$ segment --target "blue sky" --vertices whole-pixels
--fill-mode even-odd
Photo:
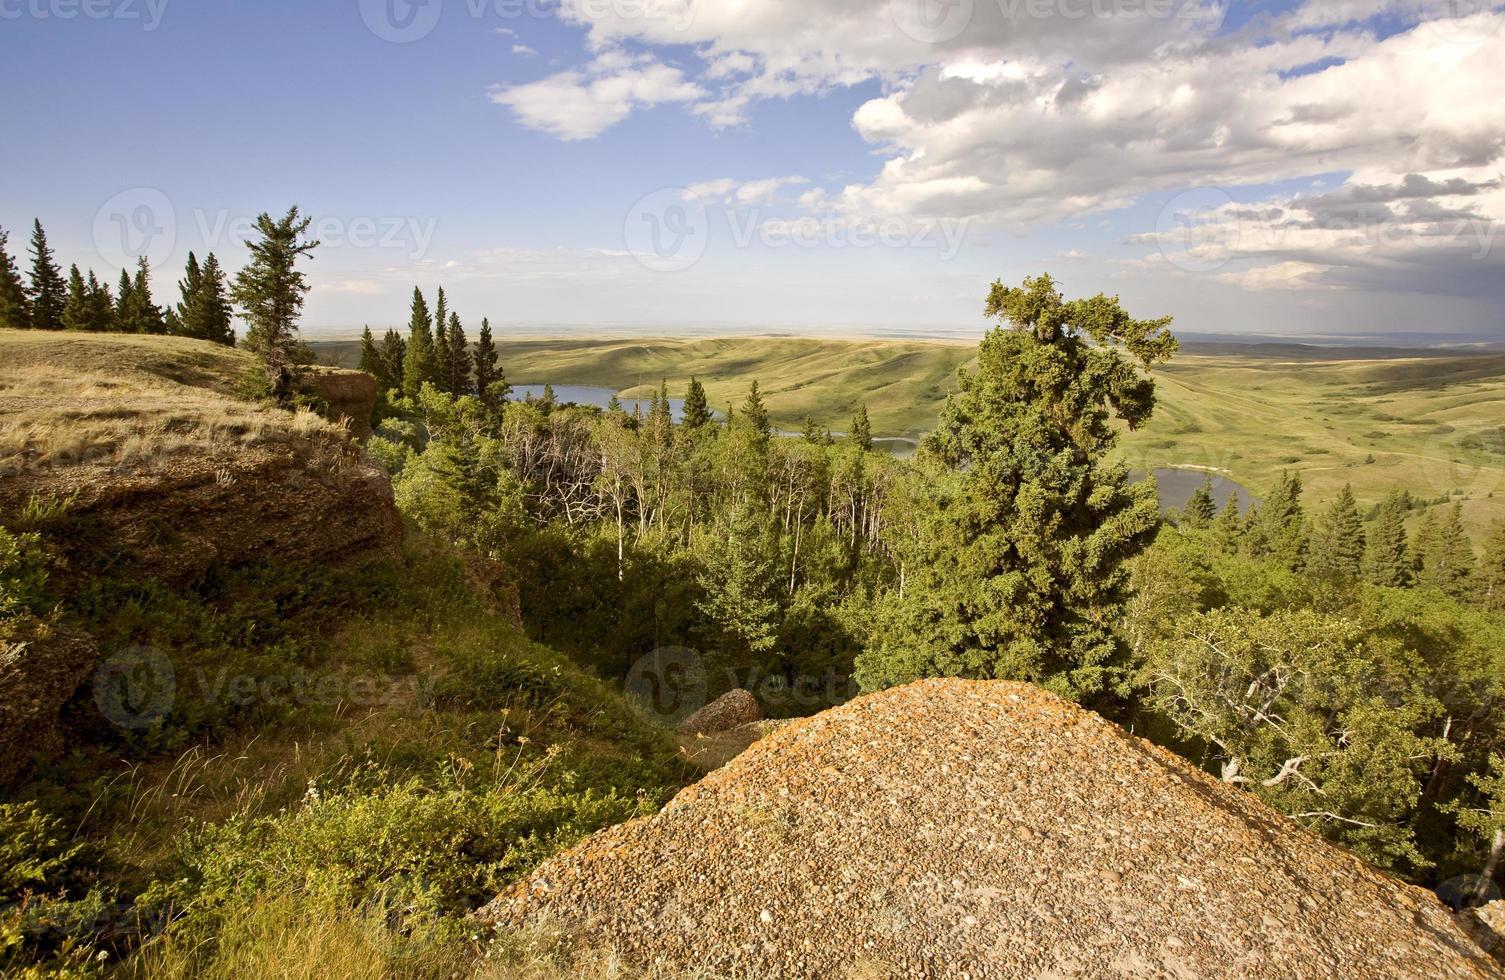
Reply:
[[[187,252],[215,250],[233,268],[244,255],[235,229],[251,216],[297,204],[322,222],[305,330],[317,335],[402,323],[410,288],[444,285],[465,317],[533,333],[563,324],[648,331],[721,330],[976,333],[987,282],[1051,270],[1071,292],[1115,291],[1143,315],[1175,314],[1184,330],[1306,334],[1431,330],[1502,333],[1501,157],[1505,115],[1488,100],[1458,93],[1497,91],[1505,73],[1501,5],[1480,4],[1465,18],[1437,0],[1348,0],[1220,5],[1196,0],[767,0],[753,8],[694,0],[567,0],[563,7],[512,0],[329,0],[0,0],[0,79],[16,97],[5,101],[0,222],[20,260],[32,218],[41,217],[61,259],[108,275],[143,250],[158,268],[158,301],[168,299]],[[938,34],[916,37],[905,3],[945,21]],[[681,240],[645,238],[652,227],[689,229]]]

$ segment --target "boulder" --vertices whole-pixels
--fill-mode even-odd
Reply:
[[[59,728],[59,713],[96,666],[100,654],[89,635],[28,617],[0,632],[0,748],[0,785],[9,785],[31,772],[34,763],[56,757],[64,747]]]
[[[327,405],[326,417],[337,423],[347,422],[352,435],[362,440],[372,434],[371,421],[378,397],[377,380],[365,372],[321,366],[309,368],[305,375],[304,388]]]
[[[676,730],[681,735],[707,734],[722,731],[761,720],[763,716],[755,696],[746,690],[734,689],[696,711],[683,721]]]

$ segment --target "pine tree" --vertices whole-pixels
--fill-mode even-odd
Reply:
[[[1318,521],[1311,539],[1307,565],[1307,572],[1317,578],[1338,581],[1356,580],[1361,573],[1365,549],[1363,524],[1350,484],[1345,484],[1338,497]]]
[[[1456,598],[1464,597],[1468,592],[1475,561],[1473,550],[1463,525],[1461,503],[1455,503],[1443,520],[1435,521],[1431,512],[1426,519],[1432,527],[1428,534],[1418,534],[1417,554],[1419,563],[1417,579],[1419,585],[1437,589]]]
[[[370,375],[375,379],[379,391],[385,391],[388,386],[388,380],[386,376],[386,366],[376,345],[375,340],[369,325],[365,325],[362,336],[358,369]]]
[[[1495,525],[1486,543],[1484,555],[1477,578],[1478,598],[1485,607],[1494,610],[1505,610],[1505,521]]]
[[[249,325],[245,344],[261,359],[272,397],[279,403],[286,403],[292,393],[298,344],[298,322],[309,286],[303,273],[296,268],[297,260],[310,254],[319,244],[316,240],[300,240],[311,224],[311,218],[301,216],[296,205],[282,218],[274,221],[266,212],[258,216],[256,226],[261,238],[249,244],[251,262],[238,273],[231,295]]]
[[[826,430],[819,426],[813,416],[807,415],[805,419],[802,434],[803,439],[808,443],[814,445],[827,445],[829,435]]]
[[[194,253],[190,252],[185,270],[185,278],[178,283],[182,299],[177,308],[178,330],[186,336],[233,346],[234,334],[231,325],[233,311],[226,297],[226,282],[215,255],[211,252],[201,266]]]
[[[772,431],[771,421],[767,410],[762,400],[758,383],[755,379],[752,383],[742,410],[743,417],[757,436],[765,441],[771,437]]]
[[[124,333],[132,332],[134,320],[133,306],[134,302],[132,298],[133,284],[129,271],[122,269],[116,293],[113,320],[115,330]]]
[[[1435,557],[1439,549],[1440,535],[1440,528],[1434,511],[1428,510],[1424,515],[1411,542],[1411,566],[1413,582],[1418,585],[1425,585],[1422,574],[1429,559]]]
[[[0,228],[0,328],[24,329],[30,327],[30,304],[17,265],[8,250],[8,233]]]
[[[454,395],[450,385],[450,380],[453,374],[453,355],[450,349],[448,326],[449,314],[446,295],[443,287],[438,287],[434,319],[433,340],[435,375],[433,383],[441,390]]]
[[[1235,554],[1240,550],[1245,527],[1243,515],[1240,509],[1239,496],[1236,490],[1211,526],[1212,541],[1217,550],[1225,554]]]
[[[699,429],[709,424],[713,418],[704,387],[692,376],[687,387],[682,414],[682,424],[687,428],[693,430]]]
[[[84,331],[89,329],[90,321],[87,285],[76,263],[70,266],[66,298],[61,318],[61,322],[64,329],[75,331]]]
[[[181,296],[174,325],[185,336],[194,336],[191,324],[193,320],[192,309],[197,302],[202,290],[202,270],[195,254],[190,250],[185,268],[185,276],[178,284]]]
[[[551,383],[545,383],[539,405],[544,414],[550,414],[557,408],[557,401],[555,393]],[[618,407],[620,410],[620,402],[618,402]]]
[[[108,332],[116,329],[113,300],[108,286],[99,280],[91,268],[88,275],[86,287],[88,297],[89,315],[89,330],[96,332]]]
[[[1210,527],[1217,515],[1213,492],[1213,484],[1211,474],[1205,477],[1203,482],[1187,501],[1182,517],[1183,524],[1193,529],[1204,529]]]
[[[150,286],[150,272],[147,259],[143,256],[138,258],[137,270],[134,278],[127,283],[126,274],[122,272],[122,295],[117,305],[117,316],[122,332],[149,334],[165,333],[166,325],[162,311],[152,301]]]
[[[476,395],[491,408],[498,408],[505,401],[510,389],[506,383],[505,376],[498,364],[498,356],[488,319],[484,318],[472,358],[474,366],[474,387]]]
[[[865,404],[860,406],[852,422],[849,437],[850,441],[857,446],[864,452],[871,451],[873,443],[869,418]]]
[[[30,248],[33,257],[30,288],[28,292],[30,326],[35,329],[56,330],[62,329],[62,313],[65,300],[66,288],[59,267],[56,263],[40,221],[36,219]]]
[[[1151,418],[1155,385],[1143,370],[1171,358],[1179,345],[1167,329],[1171,319],[1136,320],[1111,296],[1065,301],[1048,275],[1013,289],[995,281],[989,292],[985,314],[1003,321],[985,336],[974,369],[963,372],[921,454],[928,468],[920,519],[923,530],[901,555],[909,580],[904,591],[888,593],[876,610],[871,642],[856,660],[859,682],[868,690],[931,675],[1026,680],[1068,697],[1098,700],[1125,690],[1136,668],[1131,650],[1117,633],[1129,591],[1129,561],[1150,545],[1162,524],[1154,486],[1132,481],[1127,465],[1108,460],[1117,440],[1113,415],[1133,430]]]
[[[420,290],[415,285],[412,302],[409,327],[410,331],[403,364],[402,387],[404,395],[410,398],[416,398],[423,383],[433,383],[437,377],[432,323],[426,302]]]
[[[1303,488],[1299,473],[1282,473],[1281,481],[1274,492],[1260,504],[1251,518],[1250,532],[1247,537],[1250,553],[1257,557],[1268,557],[1292,571],[1300,571],[1304,566],[1307,547],[1305,518],[1301,500]]]
[[[459,397],[471,393],[471,362],[468,342],[460,319],[457,313],[452,311],[449,316],[447,335],[447,346],[449,353],[449,373],[446,379],[448,391]]]
[[[1366,548],[1363,563],[1363,576],[1371,585],[1399,588],[1411,584],[1413,569],[1405,526],[1406,507],[1403,499],[1397,492],[1390,492],[1382,503],[1373,529],[1366,537]]]
[[[387,389],[401,389],[403,385],[404,365],[407,348],[407,344],[398,331],[389,328],[384,335],[380,350],[384,366],[383,376]]]

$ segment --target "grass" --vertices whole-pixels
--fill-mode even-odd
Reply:
[[[1200,345],[1156,372],[1159,406],[1149,426],[1125,435],[1120,452],[1135,468],[1190,467],[1222,473],[1263,497],[1286,469],[1300,473],[1313,501],[1326,501],[1351,482],[1362,506],[1375,504],[1392,488],[1429,500],[1449,495],[1462,502],[1467,527],[1477,542],[1505,512],[1505,354],[1445,355],[1252,345]],[[932,428],[958,368],[972,362],[973,347],[949,343],[812,340],[780,338],[728,338],[693,340],[521,340],[499,344],[502,365],[515,383],[588,384],[619,388],[625,395],[644,395],[663,377],[677,396],[692,373],[705,382],[714,408],[740,401],[752,379],[759,381],[774,420],[784,429],[797,429],[807,413],[823,426],[843,430],[857,404],[867,402],[876,435],[914,435]],[[358,345],[315,344],[320,355],[349,364]]]

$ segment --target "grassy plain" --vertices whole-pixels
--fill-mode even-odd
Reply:
[[[1449,354],[1262,345],[1194,345],[1156,373],[1160,402],[1154,419],[1139,432],[1126,433],[1120,451],[1137,468],[1174,466],[1213,469],[1263,496],[1285,470],[1301,472],[1311,500],[1327,500],[1349,481],[1363,505],[1376,503],[1390,488],[1403,488],[1426,500],[1451,494],[1462,499],[1467,523],[1477,541],[1492,522],[1505,518],[1505,353]],[[689,340],[623,340],[529,339],[499,344],[502,365],[514,383],[590,384],[618,388],[624,395],[643,396],[663,377],[678,395],[691,375],[701,378],[716,408],[741,400],[750,381],[758,380],[776,424],[796,430],[807,413],[831,429],[843,430],[858,404],[866,402],[879,435],[912,436],[931,428],[958,369],[974,360],[972,345],[915,341],[848,341],[778,338],[724,338]],[[356,345],[315,345],[325,355],[352,364]]]

